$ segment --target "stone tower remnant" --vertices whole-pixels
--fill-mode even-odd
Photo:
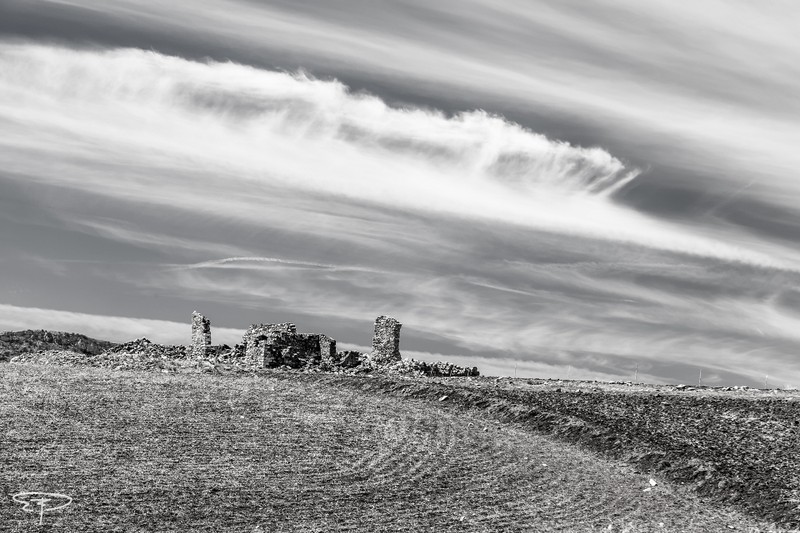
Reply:
[[[195,310],[192,315],[191,356],[197,358],[202,358],[206,356],[211,343],[211,327],[210,320]]]
[[[382,364],[390,363],[401,360],[401,355],[399,350],[400,332],[402,324],[392,317],[382,315],[376,318],[374,327],[373,346],[371,357],[375,362]]]

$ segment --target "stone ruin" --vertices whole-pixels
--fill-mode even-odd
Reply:
[[[296,326],[290,323],[278,324],[255,324],[250,326],[243,337],[243,341],[245,361],[256,366],[271,368],[285,366],[296,368],[322,364],[335,364],[336,356],[336,341],[324,334],[302,333],[297,333]]]
[[[121,344],[107,343],[108,347],[100,353],[81,356],[80,361],[95,366],[122,369],[159,369],[163,372],[170,372],[185,367],[202,368],[205,373],[236,370],[253,371],[262,368],[290,368],[313,372],[321,371],[350,374],[363,374],[376,373],[439,377],[479,376],[477,368],[462,367],[445,362],[429,362],[401,358],[399,348],[400,323],[395,318],[380,316],[375,321],[372,353],[351,350],[337,351],[336,341],[327,335],[315,333],[299,333],[293,323],[267,324],[253,324],[247,330],[240,344],[233,347],[226,345],[211,345],[211,324],[209,319],[196,311],[191,314],[191,345],[161,345],[143,338]],[[57,356],[47,355],[43,361],[58,360],[74,361],[72,352],[56,351]]]
[[[356,372],[369,372],[375,370],[433,376],[479,376],[477,368],[460,367],[447,363],[432,363],[402,359],[399,348],[401,324],[394,318],[382,315],[376,318],[371,353],[367,354],[355,351],[337,351],[336,341],[327,335],[315,333],[298,333],[295,323],[253,324],[246,331],[240,344],[233,348],[226,346],[211,346],[210,320],[195,311],[192,316],[192,342],[189,355],[193,358],[226,360],[252,368],[319,368],[325,370],[344,370]]]
[[[370,355],[371,359],[379,364],[393,363],[401,360],[400,350],[399,352],[400,331],[402,324],[392,317],[382,315],[376,318],[374,326],[373,344],[373,349]]]
[[[192,318],[191,349],[190,352],[192,357],[197,358],[204,358],[208,353],[211,342],[211,327],[210,320],[196,311],[193,311]]]

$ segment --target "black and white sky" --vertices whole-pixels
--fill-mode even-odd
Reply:
[[[195,308],[212,318],[214,342],[234,343],[250,323],[293,321],[304,331],[322,331],[353,347],[369,346],[373,317],[388,313],[403,322],[403,355],[478,366],[485,374],[627,380],[638,365],[640,380],[655,382],[694,382],[702,368],[704,383],[753,385],[800,386],[800,4],[794,1],[540,0],[192,0],[0,0],[0,330],[39,328],[73,331],[121,342],[141,335],[165,343],[187,343],[190,314]]]

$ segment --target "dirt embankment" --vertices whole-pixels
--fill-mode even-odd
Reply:
[[[356,378],[316,375],[304,379],[333,381],[337,384],[366,391],[431,400],[464,408],[478,408],[489,412],[499,420],[518,423],[617,458],[624,458],[646,471],[656,472],[676,482],[693,485],[700,494],[735,506],[753,515],[790,528],[800,528],[800,400],[786,395],[758,395],[754,398],[731,394],[650,390],[633,392],[594,390],[569,390],[549,387],[499,386],[484,379],[450,380],[413,380],[387,376]]]

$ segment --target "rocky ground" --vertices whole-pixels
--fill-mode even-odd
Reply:
[[[168,346],[156,344],[146,339],[139,339],[125,343],[116,345],[98,354],[88,354],[67,350],[46,350],[22,353],[11,358],[10,362],[56,365],[85,365],[101,368],[140,370],[162,370],[176,372],[182,368],[193,368],[198,366],[189,362],[186,356],[186,348],[182,346]]]

